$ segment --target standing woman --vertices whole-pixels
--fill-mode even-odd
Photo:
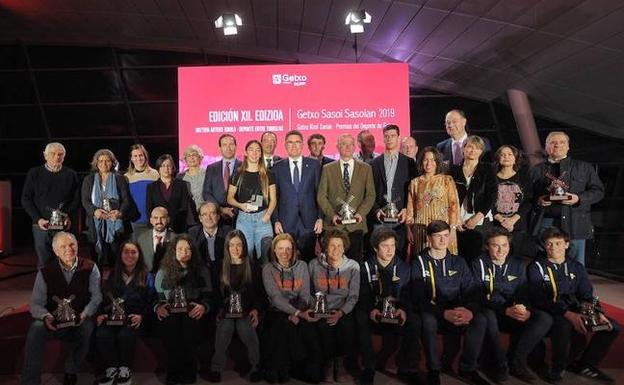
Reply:
[[[149,220],[149,213],[146,208],[146,193],[148,185],[159,178],[158,172],[149,166],[149,158],[148,153],[144,146],[140,144],[135,144],[130,147],[130,156],[128,169],[125,175],[129,182],[130,193],[133,199],[140,217],[132,222],[132,228],[134,239],[137,239],[139,233],[147,229]]]
[[[118,162],[113,152],[107,149],[100,149],[94,155],[91,163],[92,173],[86,176],[83,182],[81,194],[82,204],[86,212],[86,218],[88,229],[88,237],[93,258],[100,265],[111,265],[118,254],[119,244],[129,236],[131,227],[128,217],[133,207],[127,180],[124,176],[115,172]]]
[[[463,147],[464,158],[461,164],[451,166],[450,173],[456,183],[460,205],[460,217],[461,225],[457,227],[458,232],[459,255],[466,259],[469,263],[481,254],[483,243],[483,237],[482,233],[490,227],[491,223],[486,217],[492,209],[496,198],[496,179],[490,164],[479,162],[485,148],[485,142],[481,137],[472,135],[465,140]]]
[[[225,365],[227,350],[235,331],[240,339],[247,348],[249,362],[251,366],[250,382],[257,382],[261,380],[262,376],[258,368],[260,358],[258,337],[256,331],[259,320],[259,314],[264,296],[259,272],[252,263],[247,252],[246,238],[240,230],[232,230],[227,235],[224,244],[224,253],[217,293],[217,303],[220,307],[217,319],[215,342],[215,352],[212,359],[210,377],[211,382],[220,382]],[[229,318],[227,314],[230,309],[232,294],[239,294],[242,316]]]
[[[154,208],[160,206],[167,208],[170,219],[170,225],[175,233],[185,233],[188,227],[195,223],[195,210],[187,182],[174,178],[176,169],[172,155],[164,154],[159,157],[156,162],[156,166],[160,178],[147,186],[146,206],[149,214]]]
[[[127,241],[121,245],[121,251],[111,274],[102,284],[103,300],[100,313],[97,317],[96,341],[103,363],[106,368],[105,375],[98,380],[100,385],[116,383],[118,385],[129,385],[132,380],[130,369],[133,363],[137,339],[140,335],[141,327],[154,301],[154,277],[148,270],[138,243]],[[105,323],[110,315],[113,297],[123,299],[122,307],[127,317],[125,325],[110,326]]]
[[[271,216],[276,206],[276,191],[274,175],[265,167],[261,144],[256,140],[250,140],[245,147],[245,158],[233,177],[228,189],[227,200],[228,204],[239,209],[236,224],[236,228],[241,230],[248,243],[248,255],[252,256],[255,247],[256,257],[264,263],[269,259],[262,251],[263,239],[268,237],[272,238],[273,232],[271,221]]]
[[[494,157],[497,172],[496,177],[496,199],[492,211],[494,224],[503,227],[512,234],[514,247],[513,254],[518,257],[523,256],[524,235],[526,234],[533,196],[533,185],[527,172],[521,168],[521,153],[516,147],[509,145],[502,145],[496,152]]]
[[[201,319],[209,309],[211,290],[210,274],[192,245],[191,239],[185,233],[176,236],[169,245],[160,267],[156,275],[155,286],[159,301],[156,307],[156,314],[160,323],[161,337],[167,353],[167,367],[166,384],[190,384],[196,382],[197,370],[197,351],[201,336],[202,326]],[[181,290],[188,305],[187,312],[180,312],[170,313],[172,301]]]
[[[412,180],[409,187],[407,205],[407,211],[408,237],[413,245],[413,250],[416,255],[428,246],[426,228],[434,220],[442,220],[451,226],[451,237],[448,249],[456,255],[458,251],[455,227],[460,224],[459,215],[459,204],[457,191],[454,180],[449,176],[444,174],[444,165],[441,153],[431,145],[420,152],[417,164],[420,176]]]
[[[196,145],[191,145],[184,150],[183,157],[187,167],[185,171],[180,173],[177,177],[178,178],[188,182],[193,201],[196,208],[199,208],[204,201],[202,195],[205,176],[205,169],[201,168],[201,164],[204,155],[202,149]]]

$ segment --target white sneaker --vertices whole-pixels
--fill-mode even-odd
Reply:
[[[116,379],[118,374],[118,372],[117,368],[113,367],[108,367],[110,368],[107,368],[104,375],[98,379],[98,384],[101,385],[112,385]]]
[[[132,378],[131,373],[128,367],[123,366],[119,368],[119,369],[117,377],[117,381],[116,384],[119,385],[130,385],[132,382]]]

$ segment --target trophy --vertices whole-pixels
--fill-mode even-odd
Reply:
[[[102,200],[102,209],[105,211],[109,212],[113,210],[117,210],[120,208],[120,204],[118,199],[107,197],[103,197]]]
[[[239,292],[234,291],[229,294],[227,309],[225,314],[225,318],[243,318],[243,309],[242,305],[241,296]]]
[[[354,198],[353,194],[349,196],[345,202],[342,198],[337,198],[337,202],[340,204],[340,208],[338,214],[340,218],[340,223],[344,225],[356,223],[358,221],[354,218],[356,211],[350,204]]]
[[[110,306],[111,310],[107,319],[105,323],[109,326],[121,326],[125,324],[127,319],[126,313],[123,307],[124,299],[120,297],[121,298],[114,298],[109,292],[109,297],[111,300],[111,304]]]
[[[384,223],[395,224],[399,222],[399,218],[398,217],[399,211],[396,206],[396,202],[392,201],[389,193],[386,197],[386,201],[387,201],[386,205],[382,208],[383,220]]]
[[[384,323],[395,324],[399,324],[400,320],[396,312],[395,301],[397,300],[393,297],[389,296],[382,299],[382,313],[380,318],[380,322]]]
[[[54,295],[53,299],[58,305],[56,309],[53,313],[54,319],[54,325],[57,329],[61,329],[76,326],[77,322],[77,318],[75,310],[71,306],[71,302],[76,298],[72,294],[69,298],[65,298],[61,299]]]
[[[610,323],[604,322],[599,318],[599,314],[603,313],[599,302],[597,297],[593,297],[591,302],[586,302],[582,303],[581,308],[581,313],[584,317],[584,324],[587,330],[591,330],[593,332],[597,332],[611,329],[610,328]]]
[[[173,292],[169,299],[169,306],[170,304],[169,313],[188,313],[188,304],[187,300],[185,296],[184,288],[180,286],[176,286],[172,291]]]
[[[314,294],[314,302],[312,311],[314,319],[327,318],[330,316],[329,311],[327,307],[327,299],[325,293],[319,291]]]
[[[570,195],[568,193],[569,186],[561,178],[567,173],[565,172],[562,173],[559,178],[556,177],[552,174],[547,171],[545,175],[551,182],[547,190],[550,192],[549,200],[554,202],[558,202],[570,199]]]
[[[51,210],[48,226],[48,230],[59,231],[64,229],[65,221],[67,217],[67,214],[61,211],[63,204],[64,203],[60,203],[58,208]]]

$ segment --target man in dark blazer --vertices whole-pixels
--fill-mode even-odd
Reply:
[[[176,234],[172,230],[168,228],[170,219],[167,209],[161,206],[154,208],[151,212],[149,221],[151,229],[144,231],[138,235],[137,242],[143,253],[144,259],[149,271],[157,272],[161,261],[168,245],[172,241]]]
[[[232,230],[231,226],[224,224],[220,220],[220,208],[215,202],[205,202],[200,206],[199,213],[200,224],[190,228],[188,233],[203,262],[210,269],[211,278],[213,283],[219,282],[218,275],[220,271],[220,264],[223,258],[225,237]]]
[[[459,165],[463,160],[463,145],[469,134],[467,133],[466,129],[467,119],[464,111],[457,109],[453,109],[446,114],[445,121],[445,127],[449,138],[436,144],[436,148],[442,153],[444,161],[451,165]],[[491,145],[489,139],[483,137],[485,144],[485,151],[481,158],[482,161],[487,162],[491,162]]]
[[[303,135],[298,131],[289,131],[286,136],[286,149],[288,156],[277,163],[272,170],[274,175],[278,199],[276,208],[273,213],[274,229],[276,234],[286,232],[291,234],[297,241],[297,245],[305,262],[315,258],[316,237],[322,232],[323,224],[316,201],[317,191],[320,178],[320,165],[317,160],[302,156],[303,144]]]
[[[236,140],[234,136],[230,134],[224,134],[219,137],[219,150],[223,158],[207,167],[205,176],[202,196],[205,202],[213,202],[219,205],[222,219],[227,224],[233,224],[235,212],[233,208],[227,204],[227,188],[232,177],[241,163],[235,156],[236,152]]]
[[[270,170],[282,158],[274,154],[275,149],[277,144],[277,137],[274,132],[266,131],[261,136],[261,144],[263,152],[263,158],[266,168]]]
[[[323,167],[317,195],[317,201],[324,218],[323,226],[325,230],[337,228],[346,231],[349,236],[351,245],[346,252],[347,256],[361,263],[363,248],[363,236],[368,231],[367,224],[365,219],[375,202],[375,189],[370,165],[354,159],[353,154],[355,147],[355,140],[351,134],[341,134],[338,139],[338,150],[340,154],[340,160],[328,164]],[[347,201],[350,197],[354,197],[349,204],[355,211],[356,224],[342,224],[339,214],[341,206],[341,201]]]
[[[385,148],[384,153],[374,158],[371,164],[376,194],[376,199],[368,219],[376,226],[386,223],[397,233],[397,251],[399,255],[405,257],[406,235],[406,229],[405,225],[408,188],[411,181],[416,175],[416,168],[414,160],[404,155],[399,153],[400,139],[400,130],[397,125],[391,124],[384,127],[383,131]],[[390,223],[384,222],[383,210],[389,201],[394,203],[399,211],[398,218],[398,223]]]
[[[310,155],[310,158],[317,160],[322,166],[335,160],[324,155],[324,151],[326,143],[325,137],[322,134],[316,133],[309,136],[307,142],[308,147]]]

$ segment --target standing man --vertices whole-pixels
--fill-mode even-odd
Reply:
[[[288,157],[277,163],[272,170],[275,178],[278,200],[273,216],[275,234],[280,234],[284,232],[290,233],[297,241],[297,247],[301,251],[303,260],[308,261],[315,258],[315,248],[317,236],[322,232],[323,226],[320,210],[317,205],[316,198],[321,172],[319,162],[313,159],[302,156],[303,144],[303,137],[300,131],[289,131],[286,136],[286,150]]]
[[[138,236],[137,241],[143,253],[145,262],[149,271],[156,273],[166,250],[168,244],[172,241],[176,234],[172,230],[168,228],[170,221],[168,211],[165,207],[159,206],[152,210],[149,221],[152,228],[151,231],[144,231]]]
[[[356,160],[364,162],[369,162],[373,159],[379,155],[379,154],[374,151],[376,146],[375,139],[372,133],[368,130],[364,130],[358,133],[357,139],[360,151],[353,156]]]
[[[416,140],[413,136],[405,136],[401,141],[400,152],[413,160],[416,161],[416,157],[418,152],[418,148]]]
[[[457,109],[453,109],[446,114],[445,121],[445,127],[449,138],[437,144],[436,147],[443,155],[443,160],[451,165],[460,165],[463,160],[463,146],[468,136],[466,129],[467,119],[464,111]],[[483,161],[489,162],[490,158],[491,146],[489,141],[487,138],[483,138],[485,142],[485,149],[482,158]]]
[[[358,262],[362,260],[364,234],[368,231],[365,219],[375,202],[375,190],[371,166],[365,163],[354,159],[353,154],[355,146],[355,139],[349,134],[341,134],[338,139],[338,148],[340,159],[324,166],[321,175],[317,196],[317,201],[324,217],[324,226],[325,230],[334,229],[341,229],[348,233],[350,241],[350,246],[346,253],[347,257],[354,259]],[[343,224],[339,213],[344,202],[348,202],[350,198],[349,206],[355,210],[354,218],[357,222],[350,224]]]
[[[307,141],[308,148],[310,153],[310,158],[315,159],[321,163],[321,167],[335,160],[324,155],[324,151],[326,143],[325,137],[321,134],[315,133],[310,136]]]
[[[230,134],[224,134],[219,137],[219,150],[223,158],[207,167],[202,194],[204,201],[214,202],[220,206],[220,210],[223,221],[228,224],[233,224],[235,212],[233,208],[227,204],[227,190],[232,176],[241,163],[235,156],[236,152],[236,140],[234,136]]]
[[[534,195],[537,199],[537,206],[540,212],[537,225],[544,229],[555,226],[570,235],[571,253],[581,265],[585,265],[585,249],[586,239],[593,238],[593,227],[590,213],[592,205],[598,203],[604,196],[604,187],[593,166],[586,162],[574,159],[568,156],[569,146],[569,136],[563,132],[554,131],[547,136],[545,144],[548,160],[530,169],[530,175],[534,185]],[[566,199],[555,201],[550,200],[552,183],[562,185]]]
[[[41,383],[41,373],[44,357],[46,341],[52,338],[70,342],[71,349],[65,363],[64,385],[75,385],[77,381],[77,372],[88,351],[90,339],[94,326],[92,318],[102,299],[100,288],[100,272],[92,260],[78,257],[78,242],[73,234],[61,231],[56,234],[52,241],[53,250],[57,258],[48,262],[37,274],[31,298],[30,310],[33,320],[26,338],[24,366],[20,383],[27,385]],[[54,314],[59,302],[68,299],[76,321],[76,325],[57,330]]]
[[[273,132],[267,131],[262,134],[261,139],[261,143],[263,154],[263,158],[266,168],[270,170],[271,168],[282,158],[274,154],[277,143],[277,135]]]
[[[70,218],[78,207],[80,200],[80,184],[76,172],[70,168],[63,166],[66,151],[63,145],[57,142],[48,143],[43,153],[45,160],[45,165],[37,166],[28,171],[22,193],[21,200],[22,205],[31,218],[35,250],[38,257],[38,268],[44,267],[46,263],[54,257],[52,246],[52,238],[57,232],[49,228],[52,210],[58,209],[66,214],[63,223],[63,229],[68,230],[72,224]]]
[[[397,250],[399,255],[405,258],[406,234],[406,229],[405,225],[408,187],[412,179],[416,177],[416,167],[414,161],[399,152],[400,129],[397,125],[391,124],[383,128],[385,150],[383,154],[376,157],[371,163],[376,194],[376,199],[371,212],[374,225],[387,224],[397,233]],[[395,203],[398,212],[398,222],[385,222],[384,208],[389,202]]]

